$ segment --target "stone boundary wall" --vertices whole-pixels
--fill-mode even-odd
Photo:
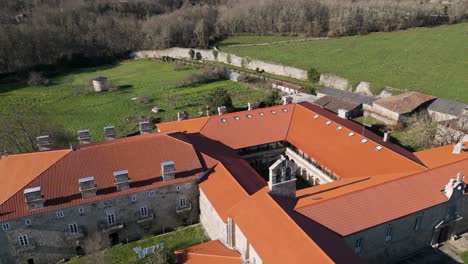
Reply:
[[[265,70],[265,72],[272,74],[289,77],[302,80],[307,80],[307,71],[297,68],[258,60],[245,57],[241,57],[236,55],[222,52],[218,52],[217,59],[214,55],[213,50],[193,49],[196,53],[201,53],[202,60],[211,61],[216,61],[235,66],[242,67],[253,70],[257,68]],[[190,59],[189,52],[190,48],[169,48],[171,49],[138,51],[132,53],[132,58],[136,59],[155,58],[160,58],[164,56],[167,56],[179,59]]]
[[[319,84],[324,86],[346,91],[350,91],[352,90],[352,86],[351,82],[347,79],[342,77],[331,74],[321,74],[320,77]]]

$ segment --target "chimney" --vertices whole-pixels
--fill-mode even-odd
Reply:
[[[29,188],[24,190],[25,201],[27,205],[29,210],[33,210],[41,208],[45,207],[44,206],[44,199],[41,191],[41,187],[39,186],[40,187]]]
[[[185,111],[181,111],[183,112],[178,112],[178,121],[180,121],[185,120],[189,118],[189,114]]]
[[[385,142],[389,142],[390,138],[390,131],[388,131],[384,132],[383,142],[384,141]]]
[[[259,103],[257,102],[248,102],[248,110],[258,109],[257,108],[259,107]]]
[[[116,134],[115,127],[113,126],[108,126],[103,128],[104,133],[104,137],[106,141],[114,140],[116,138]]]
[[[38,146],[39,151],[43,151],[50,150],[51,148],[51,144],[49,135],[43,135],[45,136],[40,136],[36,138],[37,144],[37,148]]]
[[[148,121],[141,121],[143,122],[139,122],[139,127],[140,133],[141,135],[150,134],[153,128],[153,125]]]
[[[166,161],[161,163],[161,169],[162,173],[163,181],[169,181],[175,179],[175,172],[174,161]]]
[[[275,163],[269,167],[269,179],[268,186],[270,190],[270,194],[281,196],[290,197],[295,198],[296,192],[296,177],[295,177],[297,166],[287,158],[282,155]]]
[[[465,186],[464,177],[465,176],[460,173],[458,173],[456,178],[454,180],[453,178],[449,180],[449,181],[446,185],[443,191],[443,193],[449,201],[452,197],[456,198],[461,196],[464,194]],[[454,194],[461,194],[459,195],[455,195],[454,197]]]
[[[79,130],[78,132],[78,136],[79,144],[81,145],[85,144],[89,144],[91,143],[91,139],[90,134],[88,129],[84,130]]]
[[[225,106],[221,106],[217,108],[218,111],[218,115],[222,115],[226,113],[227,113],[227,107]]]
[[[458,142],[460,143],[455,144],[452,154],[461,154],[461,152],[465,150],[465,147],[463,142]]]
[[[343,109],[338,109],[338,115],[339,117],[344,119],[348,119],[349,115],[349,112],[347,110]]]
[[[283,105],[292,104],[293,100],[293,98],[289,96],[286,96],[282,98],[282,103]]]
[[[117,189],[117,191],[121,191],[126,190],[130,188],[129,182],[130,180],[128,174],[128,170],[121,170],[123,171],[118,171],[113,173],[114,179],[114,183]]]
[[[79,179],[79,190],[82,196],[82,199],[84,199],[96,196],[96,185],[94,179],[94,177],[86,177],[88,178],[83,178]]]

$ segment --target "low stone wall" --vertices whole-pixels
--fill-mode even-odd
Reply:
[[[326,87],[329,87],[346,91],[350,91],[352,88],[351,82],[348,79],[331,74],[321,74],[320,77],[319,84],[320,84]]]
[[[272,74],[289,77],[302,80],[307,80],[307,71],[297,68],[253,59],[246,57],[245,58],[232,54],[222,52],[218,52],[216,58],[213,50],[193,49],[194,51],[200,55],[202,60],[211,61],[216,61],[240,67],[244,67],[248,69],[254,70],[257,68],[262,69],[266,72]],[[157,50],[137,51],[132,54],[132,57],[136,59],[153,58],[160,58],[164,56],[167,56],[179,59],[190,59],[189,52],[190,49],[186,48],[169,48],[171,49]]]

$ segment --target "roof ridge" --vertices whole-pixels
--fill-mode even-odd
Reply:
[[[187,254],[201,256],[209,257],[220,258],[225,258],[240,259],[240,257],[229,256],[223,255],[219,255],[204,253],[187,252]],[[183,250],[182,253],[185,253]]]

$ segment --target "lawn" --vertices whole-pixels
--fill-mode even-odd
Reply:
[[[223,41],[219,42],[219,46],[237,45],[240,44],[254,44],[269,43],[281,41],[286,41],[303,39],[305,37],[287,36],[251,36],[245,35],[247,36],[236,36],[225,39]]]
[[[93,263],[93,260],[100,259],[100,260],[104,259],[109,262],[115,264],[140,263],[133,249],[139,246],[143,248],[155,245],[159,243],[164,243],[164,247],[174,250],[184,249],[210,240],[206,236],[201,224],[191,226],[177,229],[174,231],[163,235],[147,237],[137,241],[131,242],[127,244],[120,244],[102,252],[89,256],[85,256],[80,258],[76,257],[72,258],[67,264]]]
[[[196,69],[175,70],[175,64],[146,60],[123,62],[117,65],[95,68],[88,68],[66,75],[52,78],[49,85],[36,87],[13,85],[0,85],[0,112],[14,111],[19,108],[28,109],[33,113],[40,111],[49,113],[53,121],[60,123],[68,130],[74,133],[80,129],[90,129],[93,141],[98,141],[102,139],[102,130],[104,126],[114,125],[119,135],[138,130],[137,121],[140,116],[159,118],[163,121],[175,120],[179,111],[188,111],[191,117],[196,117],[204,102],[204,96],[209,92],[219,87],[227,88],[232,97],[235,107],[247,107],[247,102],[253,100],[262,100],[265,91],[252,89],[242,84],[226,81],[218,81],[206,84],[178,88],[177,83],[189,75],[201,71]],[[123,87],[116,91],[97,93],[87,91],[88,82],[96,76],[106,76],[112,81],[113,85]],[[151,104],[143,104],[131,99],[136,97],[146,97],[152,100]],[[150,111],[155,105],[165,110],[156,114]],[[174,98],[179,102],[174,106]]]
[[[280,63],[306,69],[314,67],[323,73],[333,73],[350,79],[354,83],[361,81],[369,81],[374,91],[379,91],[385,86],[418,91],[468,103],[468,23],[462,24],[418,29],[388,33],[371,34],[366,36],[357,36],[304,42],[263,46],[222,48],[223,51],[258,59]]]

